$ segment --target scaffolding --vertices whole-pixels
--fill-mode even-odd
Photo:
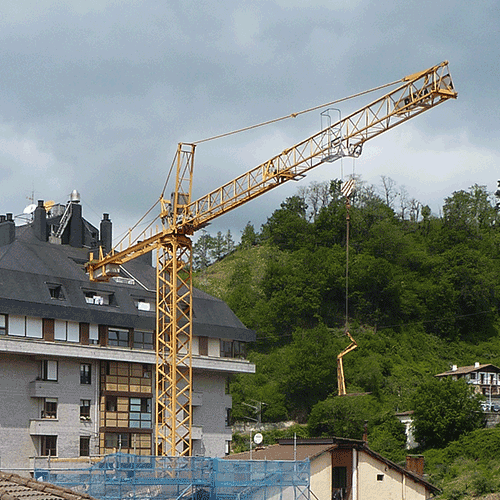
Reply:
[[[309,461],[251,461],[198,457],[157,457],[115,453],[86,468],[84,463],[75,464],[71,467],[49,462],[40,467],[34,469],[35,479],[71,489],[77,493],[85,493],[100,500],[154,500],[309,500],[310,465]]]

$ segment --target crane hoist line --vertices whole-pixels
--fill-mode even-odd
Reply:
[[[448,100],[458,97],[446,61],[431,68],[405,77],[397,88],[273,157],[227,183],[196,200],[191,200],[194,165],[195,144],[179,143],[173,162],[176,174],[175,185],[171,199],[165,199],[162,193],[159,200],[160,208],[158,228],[148,236],[143,232],[123,250],[112,249],[107,256],[100,247],[98,255],[91,255],[87,267],[91,281],[108,281],[119,274],[121,265],[152,250],[156,250],[157,295],[156,302],[155,453],[159,455],[190,456],[192,451],[192,266],[192,246],[190,236],[214,219],[233,209],[290,180],[300,180],[310,170],[324,163],[330,163],[344,157],[360,156],[365,142]]]

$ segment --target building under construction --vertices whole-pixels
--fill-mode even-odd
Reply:
[[[190,500],[271,500],[309,500],[310,465],[308,460],[302,461],[247,461],[200,457],[149,457],[118,453],[107,456],[101,461],[87,467],[82,462],[79,466],[58,461],[38,460],[35,469],[35,477],[40,480],[71,489],[79,494],[85,493],[101,500],[135,499]]]

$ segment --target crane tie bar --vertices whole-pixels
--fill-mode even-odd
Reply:
[[[232,135],[257,128],[291,118],[295,118],[300,115],[335,104],[373,92],[399,83],[406,79],[401,79],[364,91],[339,99],[323,104],[319,105],[297,112],[257,124],[246,127],[214,136],[193,142],[192,144],[199,144],[220,138]]]

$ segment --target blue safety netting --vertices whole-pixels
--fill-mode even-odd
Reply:
[[[118,453],[107,456],[102,460],[86,468],[35,468],[35,477],[40,480],[71,489],[78,493],[86,493],[95,498],[105,500],[126,499],[137,500],[141,499],[205,500],[309,500],[310,461],[255,461],[233,460],[199,457],[155,457]]]

